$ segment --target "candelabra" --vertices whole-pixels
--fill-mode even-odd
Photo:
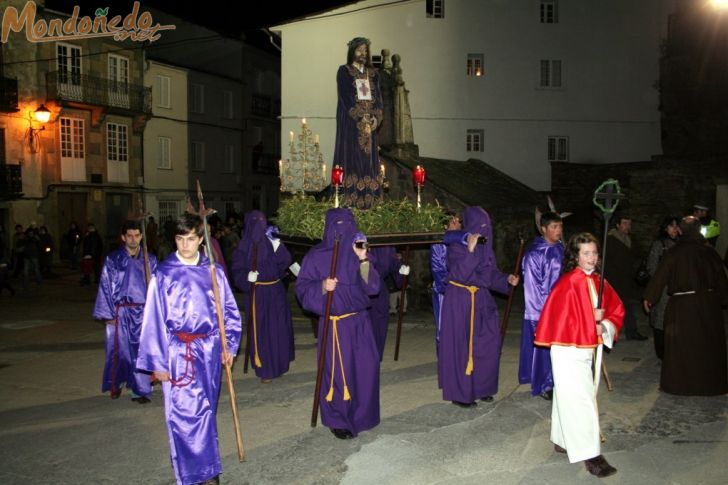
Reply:
[[[319,145],[319,135],[312,132],[303,118],[300,132],[297,136],[293,131],[289,131],[289,159],[279,161],[279,168],[281,183],[281,191],[293,193],[318,192],[322,191],[326,185],[327,179],[326,167]]]

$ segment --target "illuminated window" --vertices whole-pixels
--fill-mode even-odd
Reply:
[[[483,54],[468,54],[467,61],[467,75],[477,77],[484,75],[484,68],[483,66],[484,62],[484,58]]]
[[[444,18],[444,0],[426,0],[426,14],[427,18]]]

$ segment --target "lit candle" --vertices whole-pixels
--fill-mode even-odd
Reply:
[[[279,175],[282,175],[283,169],[283,160],[281,159],[279,159]]]
[[[318,145],[320,140],[319,135],[320,134],[315,134],[315,144],[317,144]]]
[[[326,165],[324,162],[322,165],[322,176],[325,180],[326,176]]]
[[[291,131],[289,133],[289,142],[292,144],[294,140],[294,133],[295,132]]]
[[[385,178],[385,165],[382,163],[380,163],[380,172],[382,176],[382,178]]]
[[[302,125],[304,125],[305,127],[306,123],[306,118],[303,118],[302,121]]]

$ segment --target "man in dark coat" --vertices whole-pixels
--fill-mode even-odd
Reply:
[[[645,291],[644,306],[647,312],[658,301],[665,286],[670,297],[664,319],[665,345],[660,384],[662,390],[671,394],[686,395],[718,395],[728,393],[728,373],[726,357],[726,338],[721,305],[728,305],[728,282],[722,262],[715,249],[706,244],[700,233],[700,220],[692,216],[686,216],[680,223],[682,235],[678,243],[665,254]]]
[[[639,304],[639,293],[634,278],[637,266],[638,260],[634,253],[630,236],[632,220],[625,215],[614,217],[615,227],[608,232],[606,263],[604,270],[605,277],[617,292],[625,307],[624,328],[625,337],[629,340],[645,340],[648,338],[638,333],[637,321],[634,308]]]

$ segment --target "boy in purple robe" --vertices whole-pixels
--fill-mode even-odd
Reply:
[[[268,226],[265,216],[261,211],[253,210],[245,215],[245,227],[243,235],[232,256],[232,273],[235,284],[246,296],[243,300],[247,319],[247,331],[251,332],[250,341],[251,346],[250,357],[256,375],[265,384],[288,371],[290,362],[294,360],[294,344],[291,312],[285,287],[282,281],[292,260],[291,254],[276,236],[278,230],[273,226]],[[255,301],[250,309],[250,293],[255,287]],[[255,272],[253,261],[255,255]]]
[[[323,317],[326,312],[327,291],[333,291],[330,324],[327,344],[324,350],[319,340],[318,352],[325,352],[325,356],[320,401],[322,423],[329,428],[338,439],[354,438],[359,432],[374,428],[380,420],[379,385],[379,355],[373,333],[371,321],[367,310],[371,305],[371,297],[380,291],[380,279],[376,270],[369,262],[366,249],[362,243],[366,242],[365,236],[359,233],[351,209],[331,209],[327,211],[323,241],[308,252],[303,261],[296,284],[296,294],[304,309],[320,315],[318,335],[323,335]],[[329,278],[329,274],[335,240],[339,236],[339,245],[335,278]]]
[[[143,321],[137,367],[152,372],[155,378],[162,382],[165,406],[165,417],[168,428],[171,459],[178,484],[217,483],[222,469],[218,444],[216,416],[221,380],[222,365],[231,363],[238,350],[241,331],[241,318],[231,290],[221,266],[216,263],[216,275],[224,318],[227,352],[223,354],[213,292],[209,259],[198,250],[203,238],[202,220],[197,216],[185,213],[177,222],[175,239],[177,251],[159,265],[149,287]]]
[[[106,258],[100,278],[96,301],[93,313],[95,319],[106,321],[106,356],[102,384],[102,392],[109,391],[111,399],[117,399],[121,393],[123,384],[132,389],[132,400],[142,405],[151,401],[148,397],[151,393],[150,375],[136,370],[136,360],[147,288],[145,274],[145,263],[141,248],[142,236],[140,224],[136,221],[126,221],[121,228],[121,240],[123,245],[110,253]],[[149,254],[150,275],[155,269],[157,261],[153,254]]]
[[[519,384],[531,383],[531,394],[551,401],[554,387],[549,348],[534,346],[534,332],[545,302],[552,288],[560,276],[565,249],[562,242],[563,226],[562,218],[554,212],[546,212],[540,216],[540,228],[541,236],[536,237],[523,256],[523,273],[525,308],[522,327],[519,369]]]
[[[369,311],[370,318],[379,355],[381,361],[383,356],[386,340],[389,322],[389,291],[386,279],[390,278],[394,283],[397,288],[401,288],[403,281],[403,276],[409,274],[410,269],[408,265],[403,265],[397,255],[395,247],[388,246],[373,248],[370,251],[370,260],[380,277],[380,291],[372,300],[372,306]]]
[[[466,232],[459,243],[450,244],[447,251],[448,273],[448,284],[446,288],[441,313],[440,349],[438,359],[438,375],[444,399],[462,407],[473,407],[478,399],[491,402],[498,389],[499,361],[502,343],[499,331],[497,307],[489,291],[493,290],[504,294],[508,292],[508,285],[518,285],[518,275],[506,275],[498,270],[493,249],[491,220],[487,212],[480,207],[475,206],[464,209],[463,225]]]

